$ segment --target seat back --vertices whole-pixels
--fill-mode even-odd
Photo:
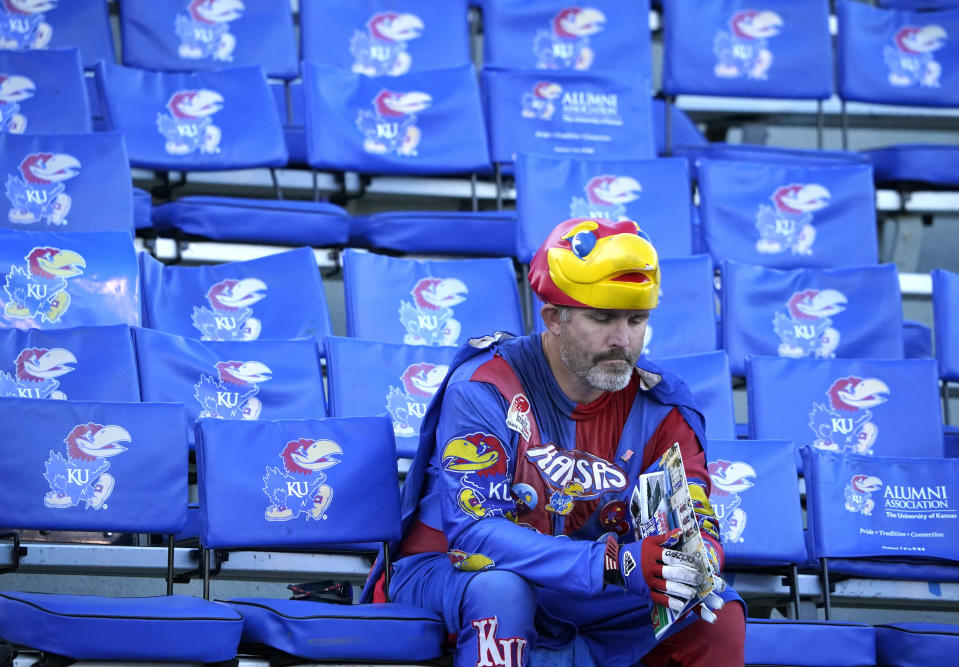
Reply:
[[[391,418],[398,456],[411,457],[415,454],[419,439],[419,431],[428,406],[448,371],[455,349],[451,347],[434,347],[384,343],[351,338],[329,337],[324,340],[327,371],[330,415],[336,417],[383,416]]]
[[[166,266],[144,253],[140,255],[144,326],[174,334],[206,340],[240,341],[308,337],[319,339],[331,333],[329,314],[319,273],[312,249],[305,247],[251,260],[204,266]]]
[[[556,222],[569,218],[602,218],[612,220],[630,219],[636,221],[652,240],[660,257],[687,257],[692,251],[690,208],[691,198],[686,160],[678,158],[669,158],[649,160],[590,160],[556,156],[518,154],[515,161],[517,226],[517,259],[527,264]]]
[[[19,3],[14,10],[12,3],[5,3],[0,9],[0,48],[21,51],[78,47],[83,68],[90,69],[99,59],[114,60],[115,56],[109,17],[109,6],[107,2],[53,2]]]
[[[893,264],[836,269],[804,269],[780,270],[729,261],[722,264],[721,300],[723,346],[729,354],[732,373],[743,376],[746,357],[750,355],[764,355],[788,358],[902,358],[904,353],[901,297],[897,270]]]
[[[391,0],[300,0],[300,30],[303,60],[371,77],[400,76],[407,73],[462,66],[471,63],[466,1],[462,0],[405,3],[401,10]]]
[[[933,283],[933,305],[936,360],[937,358],[940,378],[950,381],[959,381],[959,305],[959,274],[941,269],[931,271]]]
[[[133,166],[165,170],[198,171],[283,166],[288,160],[279,114],[262,69],[258,66],[239,67],[191,73],[173,73],[129,68],[101,61],[95,68],[106,128],[121,131],[125,134],[130,161]]]
[[[665,0],[663,4],[663,90],[669,95],[688,94],[805,99],[827,99],[833,92],[832,58],[828,0],[814,0],[800,4],[787,0],[768,0],[759,9],[742,0],[721,0],[707,4]]]
[[[144,3],[137,0],[120,0],[120,27],[123,49],[123,64],[136,68],[169,71],[192,71],[226,67],[261,65],[268,76],[287,79],[295,78],[298,74],[297,42],[290,4],[271,0],[225,0],[216,4],[205,0],[156,0]]]
[[[621,70],[635,74],[650,75],[651,62],[648,0],[625,3],[614,0],[595,0],[584,6],[569,7],[549,0],[500,0],[490,3],[483,12],[484,64],[501,69],[580,70]]]
[[[51,330],[33,329],[0,329],[0,397],[40,398],[94,401],[140,402],[136,362],[128,325],[115,325]]]
[[[852,453],[865,455],[931,457],[943,455],[942,418],[934,360],[786,359],[759,356],[749,358],[746,365],[750,439],[792,439],[798,447],[808,445],[817,450]]]
[[[78,50],[74,48],[43,51],[12,51],[0,50],[0,133],[24,134],[65,133],[87,133],[92,131],[92,120],[88,95]]]
[[[208,548],[253,547],[308,547],[313,550],[330,545],[398,539],[400,534],[399,489],[395,460],[395,449],[390,422],[382,416],[317,420],[245,421],[201,420],[197,428],[197,478],[200,508],[201,543]],[[236,443],[243,443],[242,452],[238,452]]]
[[[495,163],[511,163],[517,153],[525,153],[567,156],[571,154],[607,159],[652,159],[655,155],[651,114],[651,95],[649,79],[642,75],[612,71],[583,72],[552,70],[545,72],[530,70],[503,71],[484,69],[483,80],[491,158]]]
[[[658,360],[663,357],[707,352],[717,349],[716,316],[716,303],[712,261],[707,255],[697,255],[689,257],[665,259],[660,262],[662,280],[658,307],[650,314],[644,344],[644,354]]]
[[[130,168],[123,135],[112,131],[76,135],[36,135],[0,134],[0,175],[6,175],[5,192],[9,205],[6,216],[0,211],[0,226],[18,229],[55,229],[59,231],[126,231],[132,234],[134,227],[133,200]]]
[[[516,277],[512,262],[506,258],[490,258],[443,260],[420,260],[390,257],[347,248],[343,255],[343,278],[348,336],[356,338],[413,345],[458,346],[468,339],[498,330],[521,334],[524,328]]]
[[[870,456],[821,451],[805,446],[802,451],[806,484],[807,522],[813,541],[813,556],[817,558],[880,559],[891,561],[885,569],[885,578],[905,579],[924,578],[925,572],[902,564],[940,563],[956,566],[959,561],[959,525],[956,521],[955,497],[959,490],[959,459]],[[882,569],[872,567],[871,574],[883,574]]]
[[[789,564],[803,564],[806,560],[806,549],[793,442],[780,440],[722,440],[710,438],[707,447],[707,458],[711,484],[710,500],[719,520],[727,568]]]
[[[145,401],[183,403],[191,423],[201,418],[248,420],[269,419],[321,418],[326,416],[326,403],[316,339],[308,338],[289,340],[220,341],[200,341],[149,329],[135,328],[134,333],[141,393]],[[194,440],[192,430],[188,438],[192,447]]]
[[[186,518],[188,469],[185,410],[179,404],[111,403],[0,398],[0,447],[5,463],[5,483],[0,486],[0,524],[8,527],[53,530],[106,531],[171,534],[181,529]]]
[[[474,68],[471,64],[421,72],[412,72],[383,81],[346,70],[305,62],[303,66],[308,158],[309,165],[317,168],[379,173],[463,173],[489,168],[489,159],[479,89]]]
[[[849,0],[836,0],[837,23],[838,92],[844,100],[902,105],[959,107],[959,45],[953,37],[959,33],[959,8],[932,12],[874,7]]]
[[[858,266],[877,263],[878,243],[875,209],[875,198],[871,166],[855,164],[832,165],[792,163],[785,165],[766,162],[717,161],[703,159],[698,162],[700,201],[704,249],[718,262],[726,259],[778,268]]]
[[[710,438],[732,439],[736,438],[733,394],[727,354],[720,350],[662,358],[656,357],[655,362],[682,378],[690,388],[698,408],[706,418],[706,435]]]
[[[90,325],[123,324],[138,325],[140,320],[137,261],[130,232],[79,232],[63,234],[43,231],[0,230],[0,328],[35,328],[50,329]]]

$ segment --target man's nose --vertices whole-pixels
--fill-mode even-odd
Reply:
[[[615,322],[610,329],[607,341],[611,347],[628,348],[630,343],[629,328],[628,321]]]

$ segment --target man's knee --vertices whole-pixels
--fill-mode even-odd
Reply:
[[[461,606],[463,621],[468,623],[470,618],[479,618],[508,612],[512,615],[525,616],[532,619],[536,609],[536,592],[534,586],[527,580],[521,576],[511,572],[498,570],[490,570],[476,574],[466,588]]]

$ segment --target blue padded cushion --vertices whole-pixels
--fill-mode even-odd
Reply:
[[[933,351],[932,330],[929,326],[917,321],[909,320],[903,320],[904,357],[908,359],[929,358],[933,357]]]
[[[222,241],[256,241],[289,245],[309,245],[317,247],[345,245],[349,234],[349,216],[341,207],[326,202],[286,201],[205,196],[190,196],[154,208],[153,221],[159,231],[166,232],[174,229],[192,235]]]
[[[0,638],[36,649],[81,660],[107,660],[216,662],[232,659],[236,653],[243,625],[241,615],[225,605],[189,596],[182,595],[130,598],[0,591]]]
[[[427,253],[481,256],[512,257],[516,255],[516,211],[488,211],[466,212],[442,211],[388,211],[351,219],[349,246],[400,251],[410,253]]]
[[[244,617],[242,642],[263,644],[306,659],[319,660],[421,661],[439,657],[447,635],[444,622],[438,615],[415,606],[392,604],[341,605],[310,601],[274,599],[241,598],[224,602],[238,610]]]
[[[832,573],[879,579],[900,580],[905,579],[917,581],[922,580],[938,582],[959,582],[959,564],[939,559],[930,559],[931,562],[919,562],[894,558],[860,558],[828,558],[829,573]]]
[[[801,665],[805,667],[858,667],[876,664],[875,629],[871,626],[862,624],[816,621],[803,621],[748,619],[746,628],[745,665]]]
[[[946,425],[944,428],[944,444],[945,456],[948,458],[959,458],[959,426]]]
[[[878,664],[888,667],[927,667],[928,665],[947,664],[946,656],[956,656],[959,652],[959,626],[954,625],[927,623],[898,623],[876,627],[876,651]]]
[[[877,184],[904,182],[915,182],[940,186],[959,186],[959,146],[916,144],[902,144],[862,152],[872,162],[874,169],[874,179]]]

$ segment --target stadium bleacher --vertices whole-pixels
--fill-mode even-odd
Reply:
[[[5,0],[0,6],[0,170],[9,206],[0,217],[0,452],[0,664],[173,660],[258,665],[311,660],[416,665],[440,658],[446,629],[424,610],[291,601],[287,584],[327,579],[359,589],[381,541],[396,538],[395,505],[425,409],[458,343],[494,331],[541,331],[537,301],[525,284],[526,264],[549,228],[565,217],[635,218],[661,252],[664,282],[643,353],[685,376],[707,415],[708,459],[734,586],[749,603],[747,665],[918,665],[957,646],[959,610],[959,470],[959,1],[934,0],[769,0],[761,12],[737,0],[597,1],[575,9],[553,0],[412,1],[276,0]],[[364,456],[336,458],[326,476],[295,464],[313,442]],[[272,492],[264,473],[289,480],[300,497]],[[160,617],[169,635],[138,639]],[[917,522],[916,501],[936,502],[933,514]],[[124,622],[137,625],[121,643],[107,641]],[[106,618],[60,629],[58,618]],[[880,487],[900,496],[880,511]],[[377,507],[361,497],[372,475]],[[94,428],[76,445],[74,423]],[[593,664],[571,651],[566,664]]]

